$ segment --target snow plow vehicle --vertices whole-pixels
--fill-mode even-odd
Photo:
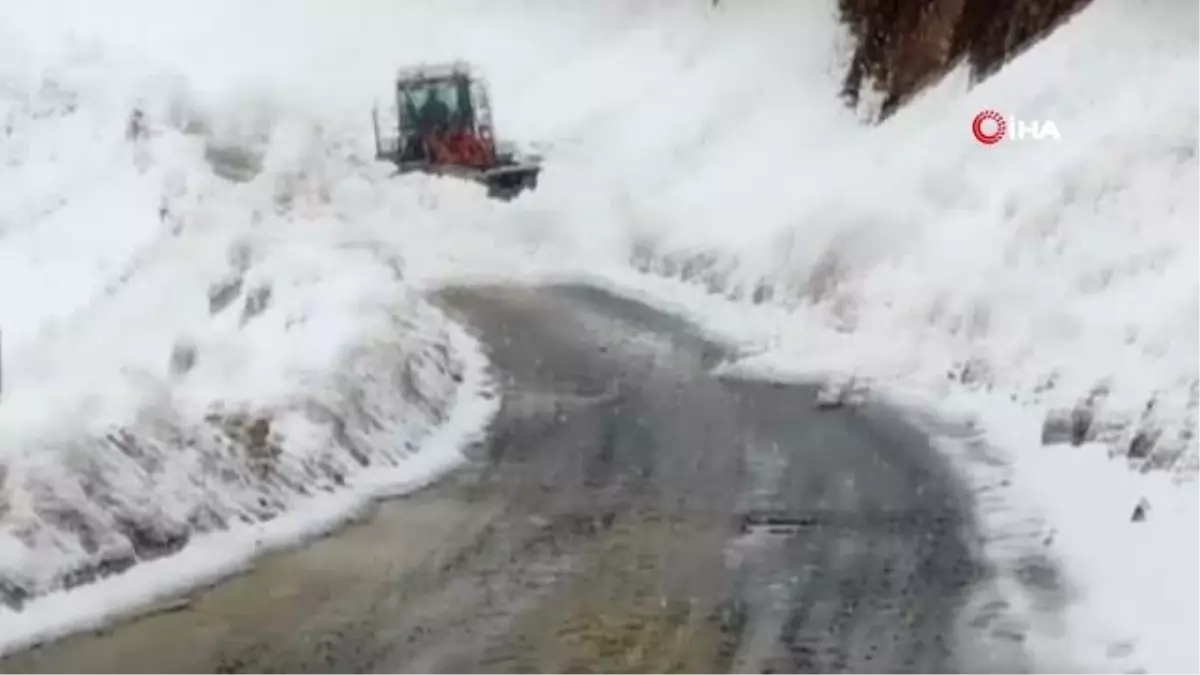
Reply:
[[[395,163],[399,174],[415,172],[452,176],[475,181],[486,186],[489,196],[506,200],[511,199],[527,189],[535,189],[541,169],[541,156],[521,152],[511,145],[495,141],[488,86],[471,65],[461,62],[414,66],[400,69],[396,76],[392,100],[373,109],[373,118],[377,159]]]

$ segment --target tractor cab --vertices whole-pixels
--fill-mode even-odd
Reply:
[[[451,64],[405,68],[396,75],[393,103],[374,110],[374,119],[377,159],[393,161],[401,172],[422,171],[466,177],[486,184],[493,195],[511,197],[526,188],[535,187],[540,167],[538,158],[499,150],[494,138],[491,108],[486,83],[466,64],[457,62]]]

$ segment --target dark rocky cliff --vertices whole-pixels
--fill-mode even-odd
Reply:
[[[979,81],[999,69],[1007,60],[1043,37],[1087,4],[1091,0],[839,0],[842,21],[849,27],[855,38],[855,50],[843,85],[843,95],[849,104],[856,105],[864,93],[873,89],[883,96],[879,119],[885,119],[915,94],[965,59],[973,81]]]

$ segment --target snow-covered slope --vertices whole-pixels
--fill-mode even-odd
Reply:
[[[1198,551],[1195,436],[1200,313],[1197,277],[1197,6],[1181,0],[1101,0],[983,84],[968,91],[962,73],[953,74],[880,128],[865,127],[836,100],[845,48],[832,1],[630,0],[583,4],[538,0],[359,1],[352,12],[333,0],[158,3],[142,0],[109,2],[101,15],[86,0],[7,1],[11,40],[0,40],[0,50],[27,49],[4,64],[36,63],[108,102],[52,122],[39,119],[7,139],[32,157],[71,152],[70,162],[25,162],[3,181],[30,185],[19,200],[0,192],[0,257],[4,314],[6,362],[27,363],[5,377],[48,399],[83,400],[128,364],[161,373],[180,338],[201,346],[188,382],[157,384],[183,412],[224,396],[264,402],[295,384],[291,365],[322,373],[340,357],[319,350],[285,355],[289,365],[254,357],[273,347],[287,321],[238,324],[239,305],[209,316],[208,286],[230,275],[229,248],[257,251],[244,288],[272,279],[272,306],[282,310],[284,279],[321,280],[295,301],[311,312],[353,317],[346,340],[426,310],[403,284],[385,283],[383,263],[359,264],[382,251],[404,253],[405,284],[425,284],[449,277],[545,272],[596,275],[691,312],[710,326],[747,340],[756,355],[733,367],[778,376],[849,373],[947,416],[962,413],[984,435],[946,445],[990,494],[984,507],[999,567],[1015,562],[1025,549],[1000,544],[1016,531],[1061,563],[1072,588],[1072,637],[1087,668],[1196,669]],[[386,182],[364,164],[368,107],[400,63],[461,57],[478,62],[491,76],[500,134],[542,147],[548,158],[542,189],[511,204],[488,203],[474,186],[414,177]],[[234,186],[214,177],[193,137],[166,130],[135,149],[120,138],[128,108],[141,97],[160,129],[187,125],[181,110],[204,110],[205,135],[221,149],[257,148],[265,168],[253,182]],[[983,107],[1028,120],[1054,120],[1062,140],[979,146],[970,135],[970,119]],[[1085,445],[1042,445],[1042,422],[1064,408],[1092,421]],[[0,87],[22,101],[43,86],[42,68],[11,67]],[[136,260],[144,269],[108,301],[96,289]],[[181,238],[164,236],[158,213],[165,192],[171,217],[188,223]],[[80,228],[84,213],[121,219],[119,234]],[[1157,441],[1135,473],[1124,456],[1138,437]],[[95,367],[97,346],[113,351],[113,366],[87,380],[66,378]],[[19,312],[32,285],[54,280],[36,312]],[[139,320],[156,348],[112,338]],[[40,240],[58,249],[37,266],[26,256]],[[1128,522],[1142,497],[1152,504],[1147,523]],[[346,295],[376,300],[373,310],[342,303]],[[54,315],[71,327],[40,333]],[[67,135],[89,139],[81,158]],[[419,354],[432,343],[418,340],[403,353]],[[302,195],[279,208],[279,193]],[[408,307],[401,318],[378,307]],[[986,446],[987,463],[970,459]]]
[[[378,492],[399,489],[456,463],[459,443],[481,428],[494,406],[477,344],[422,297],[407,278],[403,242],[394,237],[394,222],[432,217],[414,198],[377,204],[374,185],[387,183],[387,172],[347,157],[330,162],[320,130],[257,110],[216,105],[117,45],[61,43],[43,51],[4,41],[6,52],[0,99],[4,138],[0,159],[0,328],[3,336],[3,387],[0,408],[0,641],[7,648],[57,627],[87,622],[153,597],[167,578],[174,585],[228,571],[267,543],[307,534],[346,518]],[[182,549],[187,564],[135,580],[99,603],[75,593],[43,599],[45,593],[91,580]],[[225,180],[238,168],[246,182]]]

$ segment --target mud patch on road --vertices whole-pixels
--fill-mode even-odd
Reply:
[[[701,578],[672,579],[673,572],[687,568],[669,565],[673,552],[666,549],[728,535],[724,528],[716,524],[648,515],[619,521],[588,547],[594,555],[588,557],[597,574],[583,574],[573,583],[562,587],[514,627],[515,641],[529,645],[528,669],[539,672],[657,672],[670,673],[727,671],[737,644],[736,627],[730,623],[725,600],[710,591],[727,585],[714,578],[706,585]],[[694,564],[689,570],[707,569],[710,574],[725,574],[724,560],[714,557],[709,564]],[[714,549],[699,544],[693,554]]]

